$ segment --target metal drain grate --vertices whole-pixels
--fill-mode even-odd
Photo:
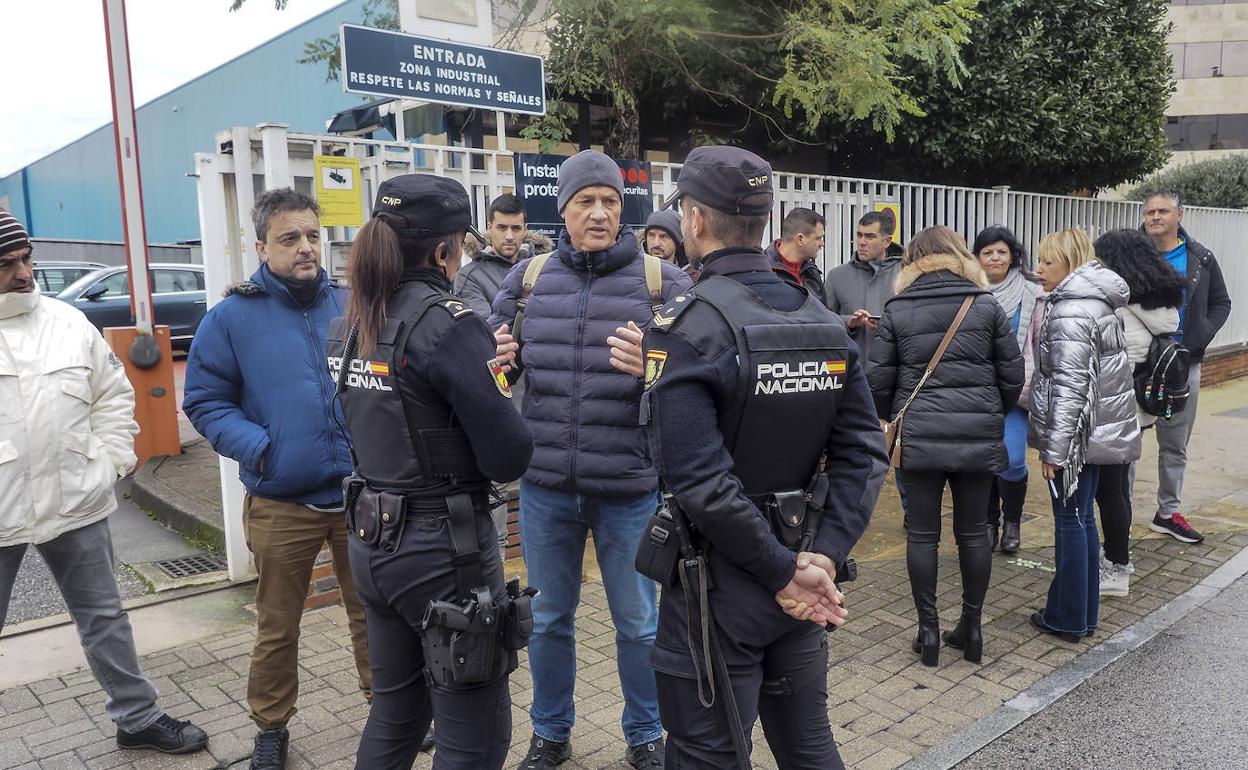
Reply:
[[[175,579],[201,575],[212,572],[225,570],[228,566],[216,556],[210,553],[204,553],[185,557],[156,561],[155,566],[170,577]]]

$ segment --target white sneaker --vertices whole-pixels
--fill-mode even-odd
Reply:
[[[1130,575],[1133,570],[1130,565],[1120,565],[1109,563],[1103,563],[1100,574],[1100,594],[1106,596],[1128,596],[1129,590]]]

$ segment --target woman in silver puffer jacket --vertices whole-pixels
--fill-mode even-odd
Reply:
[[[1084,231],[1070,229],[1049,235],[1039,243],[1037,273],[1050,293],[1036,344],[1036,370],[1032,381],[1028,441],[1039,451],[1045,478],[1049,480],[1056,527],[1055,571],[1045,608],[1031,616],[1035,627],[1072,643],[1092,634],[1099,622],[1099,582],[1100,546],[1093,506],[1100,465],[1122,465],[1140,457],[1140,433],[1123,328],[1114,311],[1127,305],[1130,293],[1124,280],[1094,260],[1092,245]]]

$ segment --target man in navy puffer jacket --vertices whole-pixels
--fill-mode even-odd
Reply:
[[[342,480],[351,473],[350,451],[326,358],[326,335],[332,319],[345,313],[346,292],[330,281],[320,265],[320,227],[316,202],[288,188],[263,193],[252,213],[263,263],[249,281],[230,287],[225,298],[209,311],[196,333],[187,364],[184,411],[217,452],[238,462],[245,489],[244,530],[259,576],[257,592],[257,637],[249,670],[248,701],[251,716],[260,729],[251,764],[252,770],[279,770],[284,767],[288,736],[285,726],[294,713],[298,688],[298,649],[299,627],[314,561],[327,539],[349,620],[360,687],[369,697],[371,684],[365,637],[365,620],[348,561],[346,518],[342,511]]]
[[[645,280],[642,252],[631,230],[620,228],[623,187],[618,165],[602,153],[586,150],[561,164],[558,203],[565,225],[555,251],[532,288],[523,317],[518,362],[524,367],[526,390],[522,411],[535,436],[534,458],[520,488],[520,529],[530,584],[541,591],[534,603],[534,632],[528,649],[535,693],[530,711],[535,732],[522,770],[552,769],[570,756],[576,659],[574,629],[586,535],[591,530],[616,634],[619,673],[625,704],[622,719],[629,763],[635,767],[660,766],[663,752],[654,677],[646,663],[657,629],[656,585],[635,572],[634,559],[644,526],[657,507],[657,475],[648,457],[645,436],[638,422],[642,385],[608,340],[613,337],[640,342],[640,330],[654,314]],[[513,323],[528,259],[513,267],[494,302],[491,328]],[[662,265],[664,303],[692,286],[684,272],[667,262]]]

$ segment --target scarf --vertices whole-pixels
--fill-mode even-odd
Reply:
[[[1006,276],[1000,283],[992,284],[988,287],[1005,312],[1007,318],[1013,318],[1022,303],[1025,289],[1026,279],[1022,271],[1016,268],[1010,268]]]
[[[42,294],[37,290],[29,292],[7,292],[0,295],[0,320],[32,312],[38,305]]]

